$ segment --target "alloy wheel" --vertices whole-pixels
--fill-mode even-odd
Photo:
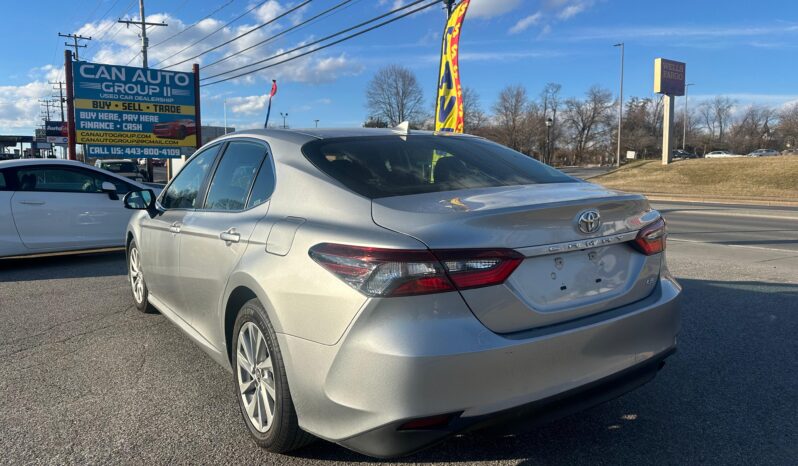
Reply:
[[[129,276],[135,301],[139,304],[143,302],[144,296],[144,275],[141,267],[138,249],[135,247],[130,250],[129,267]]]
[[[271,352],[259,327],[254,322],[247,322],[241,326],[238,337],[237,352],[237,376],[239,391],[249,420],[254,428],[261,433],[267,432],[273,424],[276,407],[276,386]]]

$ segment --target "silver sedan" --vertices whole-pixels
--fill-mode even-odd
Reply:
[[[680,288],[665,265],[666,228],[662,218],[641,195],[617,192],[573,178],[510,149],[476,137],[383,129],[319,130],[245,131],[221,138],[200,149],[157,198],[147,190],[126,195],[126,206],[139,210],[130,220],[127,236],[129,278],[136,306],[144,312],[156,308],[232,374],[244,423],[258,444],[274,452],[289,452],[318,437],[373,456],[388,457],[410,453],[456,433],[515,418],[533,423],[604,401],[651,380],[674,349],[680,324],[678,306]]]

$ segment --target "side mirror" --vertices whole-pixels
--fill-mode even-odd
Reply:
[[[104,181],[101,186],[102,191],[108,195],[111,200],[118,200],[117,190],[115,185],[112,182]]]
[[[128,209],[139,210],[151,210],[154,206],[155,196],[152,190],[148,189],[141,191],[132,191],[127,193],[123,199],[124,207]]]

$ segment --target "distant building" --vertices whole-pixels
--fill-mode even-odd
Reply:
[[[211,126],[206,126],[202,125],[201,128],[201,144],[204,145],[211,141],[224,135],[230,133],[235,132],[235,128],[231,127]]]

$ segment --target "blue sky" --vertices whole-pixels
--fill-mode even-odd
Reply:
[[[461,37],[461,72],[464,85],[477,89],[484,107],[489,109],[502,86],[521,83],[534,95],[548,82],[560,82],[565,97],[582,94],[594,83],[618,92],[619,50],[611,45],[620,41],[626,44],[625,96],[651,96],[654,57],[661,57],[687,62],[687,80],[696,84],[690,91],[696,100],[727,94],[742,106],[753,103],[779,105],[798,100],[798,3],[794,0],[674,0],[657,2],[642,0],[473,0]],[[272,78],[281,85],[271,114],[288,113],[288,123],[294,127],[311,127],[318,118],[321,126],[359,126],[367,116],[363,89],[374,72],[383,65],[398,64],[413,68],[425,89],[426,99],[432,104],[444,15],[441,8],[434,7],[373,32],[301,59],[251,75],[247,78],[202,88],[204,124],[222,124],[223,103],[226,98],[229,124],[240,128],[262,125],[265,99]],[[0,31],[5,53],[0,65],[0,134],[31,134],[39,115],[38,99],[50,96],[49,81],[62,76],[64,42],[56,33],[77,32],[96,38],[80,51],[82,59],[117,64],[140,64],[136,31],[113,23],[119,17],[138,15],[137,0],[41,0],[34,2],[3,2],[3,27]],[[301,1],[268,1],[228,27],[181,53],[174,54],[262,1],[233,0],[219,12],[171,40],[151,49],[150,66],[157,67],[187,58],[274,17]],[[202,72],[206,75],[257,60],[363,21],[404,3],[409,0],[355,0],[339,12]],[[229,1],[225,0],[146,0],[147,20],[169,22],[169,27],[151,29],[151,45],[182,30]],[[259,41],[336,4],[341,0],[316,0],[282,19],[196,61],[203,64]]]

